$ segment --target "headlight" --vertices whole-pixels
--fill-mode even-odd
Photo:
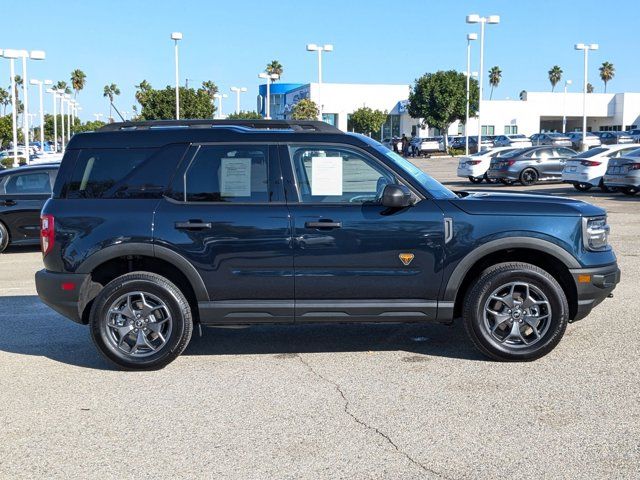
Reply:
[[[610,229],[607,223],[607,217],[586,217],[582,219],[583,235],[583,241],[585,249],[592,251],[601,251],[608,248],[608,240]]]

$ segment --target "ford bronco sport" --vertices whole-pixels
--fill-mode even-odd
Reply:
[[[88,325],[95,345],[106,358],[125,369],[160,369],[177,357],[189,343],[194,327],[311,322],[450,322],[459,317],[476,348],[492,359],[523,361],[541,357],[556,347],[569,323],[583,318],[612,292],[621,275],[609,243],[606,211],[581,201],[540,195],[452,192],[406,160],[366,136],[344,133],[322,122],[282,121],[200,121],[127,122],[107,125],[98,131],[74,135],[67,148],[52,194],[42,211],[41,234],[44,268],[36,276],[38,294],[45,303],[76,322]]]

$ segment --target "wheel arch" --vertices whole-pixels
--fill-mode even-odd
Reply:
[[[570,306],[570,318],[574,318],[577,308],[577,288],[569,270],[583,267],[568,251],[557,245],[543,239],[523,237],[514,238],[500,239],[485,243],[463,258],[458,264],[448,279],[442,295],[442,301],[453,305],[453,319],[460,316],[463,301],[467,291],[475,278],[485,269],[494,264],[512,261],[519,261],[535,265],[549,272],[562,286]]]

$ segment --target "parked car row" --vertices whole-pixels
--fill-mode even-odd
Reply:
[[[526,187],[542,181],[560,181],[573,185],[577,191],[587,191],[595,187],[599,188],[604,192],[620,191],[625,194],[634,195],[640,191],[640,147],[636,144],[619,144],[617,145],[604,145],[579,153],[569,147],[538,146],[523,148],[500,147],[463,157],[459,161],[457,172],[458,177],[466,178],[473,183],[494,183],[499,182],[508,185],[518,182]]]

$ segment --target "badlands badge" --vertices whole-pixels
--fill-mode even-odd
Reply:
[[[410,253],[399,253],[399,258],[405,266],[407,266],[411,263],[414,258],[414,254]]]

